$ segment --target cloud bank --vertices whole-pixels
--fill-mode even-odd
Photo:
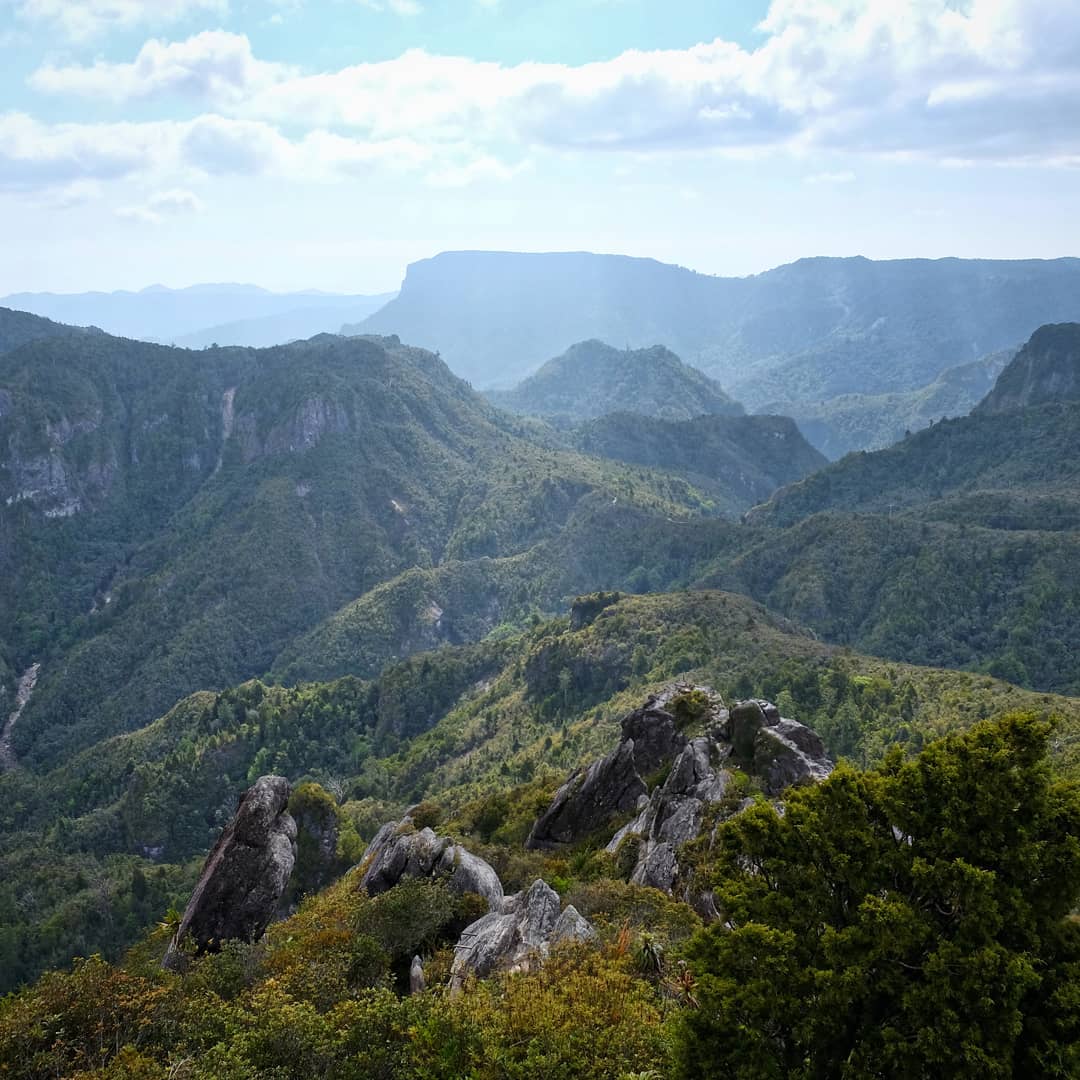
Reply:
[[[504,64],[411,50],[391,60],[313,74],[257,59],[246,36],[211,30],[178,42],[148,41],[130,62],[41,67],[30,79],[39,92],[116,102],[187,100],[207,111],[191,120],[121,125],[43,125],[20,113],[0,117],[0,185],[114,177],[166,166],[212,174],[276,171],[338,177],[375,166],[426,169],[443,184],[511,178],[536,152],[649,155],[682,152],[871,155],[942,162],[1075,166],[1080,158],[1080,12],[1073,0],[970,0],[962,6],[948,0],[774,0],[761,26],[762,44],[750,50],[722,39],[680,50],[628,51],[610,60],[573,66],[547,63]],[[121,20],[134,19],[135,0],[94,0],[73,7]],[[39,18],[61,18],[62,0],[26,0],[22,7]],[[217,0],[154,0],[175,12],[217,8]]]

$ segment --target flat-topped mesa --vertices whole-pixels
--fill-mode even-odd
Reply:
[[[677,684],[648,699],[645,704],[627,715],[622,722],[622,738],[614,751],[582,770],[576,771],[558,791],[549,807],[536,821],[526,842],[528,849],[550,849],[570,845],[601,828],[607,821],[633,811],[649,790],[646,779],[672,761],[686,746],[687,738],[682,729],[693,723],[717,723],[727,718],[720,699],[708,688]]]
[[[530,970],[542,964],[552,948],[563,942],[592,940],[597,935],[592,925],[571,906],[562,911],[559,895],[541,879],[536,879],[529,889],[505,898],[500,908],[480,918],[465,929],[457,946],[451,970],[450,992],[458,994],[470,977],[481,977],[498,972]]]
[[[406,877],[446,878],[451,889],[460,894],[472,893],[483,897],[491,911],[500,911],[504,897],[503,889],[497,873],[487,862],[445,836],[437,836],[431,828],[416,829],[411,817],[407,815],[401,821],[383,825],[367,848],[359,864],[362,869],[360,886],[373,896],[389,890]]]
[[[289,880],[295,860],[297,828],[287,809],[291,792],[288,780],[279,776],[262,776],[242,795],[236,812],[207,859],[162,963],[167,970],[183,971],[189,956],[216,951],[227,941],[255,941],[262,935],[271,920]]]

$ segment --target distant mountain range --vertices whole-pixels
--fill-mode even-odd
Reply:
[[[661,345],[723,386],[723,392],[753,412],[793,416],[815,447],[834,459],[853,449],[877,449],[942,417],[965,415],[987,391],[1009,355],[1040,326],[1080,319],[1080,260],[901,260],[877,262],[862,258],[809,258],[747,278],[718,278],[648,259],[580,253],[447,252],[409,266],[399,295],[349,296],[313,292],[275,294],[251,285],[202,285],[176,291],[156,285],[137,293],[19,294],[0,299],[2,305],[123,336],[199,348],[213,344],[264,347],[327,333],[394,335],[435,352],[459,375],[483,390],[507,391],[577,342],[600,340],[627,355]],[[542,402],[544,377],[520,391],[533,399],[518,406],[510,396],[499,399],[504,406],[549,415],[558,402]]]
[[[833,453],[880,443],[874,406],[854,425],[842,412],[834,421],[821,405],[851,394],[938,396],[932,386],[944,372],[1021,343],[1042,324],[1080,319],[1080,259],[1012,261],[941,259],[876,262],[863,258],[811,258],[746,278],[716,278],[651,260],[583,253],[547,254],[449,252],[409,266],[400,295],[358,326],[346,326],[343,332],[393,333],[439,352],[454,371],[482,388],[508,388],[577,341],[593,338],[637,350],[662,342],[683,360],[710,375],[749,410],[785,413],[806,424],[816,445]],[[916,401],[902,408],[916,424],[925,413]],[[964,413],[978,397],[950,402]]]
[[[265,346],[338,330],[344,321],[367,318],[395,294],[372,296],[334,294],[315,292],[274,293],[250,284],[209,284],[180,289],[151,286],[140,291],[92,292],[78,294],[22,293],[0,298],[0,305],[76,326],[95,326],[116,336],[200,348],[208,344]]]

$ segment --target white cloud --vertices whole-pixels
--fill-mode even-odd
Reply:
[[[689,150],[746,157],[779,149],[807,158],[824,152],[843,163],[826,173],[808,168],[808,183],[845,182],[855,155],[915,157],[947,163],[986,162],[1080,164],[1080,9],[1070,0],[870,0],[773,0],[754,50],[720,40],[680,50],[628,51],[610,60],[574,66],[548,63],[504,64],[410,50],[393,59],[310,75],[256,59],[246,36],[213,30],[176,43],[148,42],[130,63],[41,68],[31,79],[38,90],[124,101],[178,93],[205,103],[208,111],[196,119],[127,125],[41,125],[20,114],[0,115],[0,183],[11,188],[161,171],[169,184],[185,183],[185,169],[202,175],[267,173],[326,180],[351,177],[372,168],[424,169],[429,183],[449,185],[509,177],[538,151],[623,153],[629,159]],[[218,0],[160,0],[171,9]],[[93,0],[120,10],[129,0]]]
[[[842,185],[855,181],[857,175],[852,171],[846,170],[813,173],[804,177],[802,182],[813,185],[821,184],[828,185]]]
[[[143,176],[163,179],[232,175],[273,175],[318,182],[329,182],[358,176],[374,168],[409,170],[424,166],[431,158],[430,150],[405,137],[374,142],[316,129],[292,140],[268,123],[207,114],[185,121],[46,125],[20,113],[0,114],[0,189],[19,190],[63,189],[78,182],[114,180]],[[164,204],[149,206],[156,213],[164,209]]]
[[[18,0],[16,10],[18,15],[28,21],[50,24],[72,40],[83,40],[95,37],[109,29],[154,25],[166,25],[194,15],[210,14],[221,17],[228,13],[228,0]]]
[[[145,203],[118,208],[115,212],[116,216],[122,219],[156,225],[160,224],[168,217],[199,213],[204,207],[201,199],[193,192],[183,189],[172,189],[153,194]]]
[[[963,8],[951,0],[775,0],[761,26],[762,44],[753,50],[720,40],[681,50],[629,51],[611,60],[574,66],[536,62],[512,66],[411,50],[396,59],[280,81],[255,92],[234,108],[245,115],[281,122],[352,128],[379,138],[406,135],[433,142],[467,138],[493,146],[513,142],[554,148],[654,152],[700,148],[738,153],[769,147],[918,156],[941,160],[1076,161],[1080,154],[1080,11],[1073,0],[969,0]]]
[[[49,93],[103,98],[118,102],[147,98],[169,93],[211,100],[220,103],[239,100],[287,77],[292,72],[287,66],[258,60],[254,57],[248,37],[219,30],[202,32],[181,42],[166,43],[153,39],[145,43],[132,63],[110,63],[100,60],[89,66],[42,67],[31,75],[29,83],[36,90]]]
[[[69,185],[76,181],[107,180],[123,177],[146,167],[163,148],[162,124],[68,124],[44,125],[22,113],[0,114],[0,188],[31,189]]]

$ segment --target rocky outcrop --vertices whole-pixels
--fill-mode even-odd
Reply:
[[[778,710],[771,703],[751,700],[741,703],[732,710],[728,723],[728,734],[735,754],[746,768],[761,779],[765,793],[771,796],[778,795],[786,788],[796,784],[820,781],[831,772],[832,766],[822,741],[815,732],[796,721],[780,717]]]
[[[353,429],[349,411],[342,401],[316,395],[299,403],[289,416],[282,420],[263,436],[260,434],[258,418],[253,412],[237,413],[234,398],[228,401],[230,427],[238,439],[242,460],[246,463],[270,455],[304,452],[315,447],[327,436],[346,434]]]
[[[21,676],[16,687],[14,708],[7,718],[0,733],[0,772],[9,771],[17,765],[13,739],[16,725],[36,686],[41,668],[40,663],[34,663]]]
[[[558,894],[540,878],[527,890],[505,898],[500,909],[489,913],[466,928],[456,948],[451,970],[451,992],[459,992],[470,976],[481,977],[494,973],[527,970],[544,962],[552,947],[563,942],[591,940],[596,935],[590,923],[571,906],[562,911]]]
[[[636,817],[617,832],[606,847],[633,883],[678,893],[704,911],[712,908],[705,894],[697,895],[680,871],[679,848],[701,834],[710,807],[729,801],[732,813],[742,805],[734,786],[736,771],[755,777],[764,793],[774,797],[792,785],[822,780],[833,768],[818,734],[798,722],[782,717],[774,704],[755,700],[741,702],[729,712],[709,688],[682,685],[669,688],[623,719],[621,744],[610,755],[571,777],[532,828],[529,846],[550,847],[572,842],[593,831],[605,816],[636,810]],[[645,778],[674,757],[668,776],[650,792]],[[687,740],[683,729],[702,728],[703,733]]]
[[[636,819],[619,831],[607,846],[607,852],[616,853],[624,842],[637,843],[636,863],[630,877],[631,882],[672,892],[679,873],[678,850],[681,845],[697,837],[701,830],[705,810],[709,805],[720,802],[730,791],[733,779],[731,771],[724,767],[731,755],[731,747],[711,733],[691,740],[681,753],[664,783],[655,789]]]
[[[578,631],[586,627],[596,620],[600,613],[618,602],[623,598],[623,594],[619,592],[599,592],[577,597],[571,605],[570,618],[571,630]]]
[[[182,971],[189,956],[219,949],[225,941],[255,941],[263,934],[285,890],[295,859],[296,825],[286,809],[291,790],[285,777],[263,776],[243,794],[235,814],[208,857],[162,964],[169,970]]]
[[[550,807],[535,823],[526,842],[527,847],[533,849],[555,848],[571,844],[616,815],[627,813],[636,806],[638,800],[648,789],[635,764],[633,741],[624,739],[614,752],[590,765],[586,770],[576,772],[557,792]]]
[[[719,719],[722,708],[718,698],[703,688],[677,685],[649,698],[643,706],[627,715],[622,722],[622,737],[618,746],[612,753],[583,770],[576,771],[557,792],[550,806],[536,821],[526,843],[526,847],[546,849],[562,847],[576,842],[617,816],[633,812],[641,797],[648,794],[647,778],[672,760],[686,746],[687,740],[679,727],[685,718],[679,714],[679,703],[696,692],[707,702],[712,719]]]
[[[437,836],[430,828],[417,830],[407,815],[401,822],[385,824],[370,843],[360,863],[362,870],[360,886],[373,896],[386,891],[406,877],[445,877],[454,892],[477,894],[486,900],[491,911],[500,911],[504,897],[502,886],[495,870],[485,861],[446,837]]]

